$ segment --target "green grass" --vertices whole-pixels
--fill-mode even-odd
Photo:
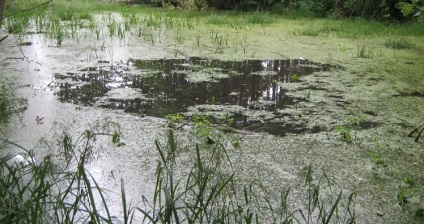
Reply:
[[[384,44],[386,47],[394,49],[410,49],[414,48],[414,44],[407,40],[408,39],[402,38],[390,38],[392,39],[387,39]]]
[[[206,17],[205,16],[206,24],[221,25],[227,25],[231,23],[230,19],[225,16],[220,15],[216,14],[212,14]]]
[[[93,135],[88,131],[83,134],[84,138],[72,145],[70,138],[64,138],[62,147],[64,151],[68,152],[67,161],[65,167],[55,163],[51,156],[47,156],[41,159],[35,157],[34,152],[4,139],[1,140],[2,149],[13,147],[15,152],[0,158],[0,193],[2,200],[0,200],[0,223],[72,223],[91,220],[101,224],[100,220],[112,220],[106,207],[105,216],[99,214],[96,206],[104,202],[103,192],[96,182],[85,169],[85,162],[89,153],[88,143],[92,141]],[[81,152],[77,154],[74,147],[80,144],[87,146]],[[96,193],[102,199],[95,202],[94,194]]]
[[[317,24],[312,23],[308,23],[299,28],[296,28],[289,32],[293,35],[298,36],[312,36],[327,35],[328,33],[324,30],[322,26]]]
[[[335,131],[340,133],[342,137],[342,140],[345,142],[349,144],[351,144],[355,141],[354,140],[352,136],[352,133],[351,128],[343,126],[337,126],[335,130]]]
[[[156,184],[154,196],[144,208],[136,207],[136,210],[144,214],[147,221],[154,223],[158,222],[165,223],[180,223],[183,219],[190,223],[231,223],[237,220],[243,220],[243,223],[262,223],[266,217],[271,217],[270,223],[319,223],[342,222],[350,221],[355,222],[356,216],[353,209],[354,194],[343,200],[346,204],[342,204],[342,192],[334,193],[332,198],[323,199],[320,194],[327,184],[331,187],[331,181],[326,175],[316,178],[310,165],[303,169],[304,186],[299,188],[307,199],[307,203],[303,205],[305,210],[292,209],[288,200],[291,190],[287,189],[281,191],[278,198],[273,198],[260,181],[253,181],[247,184],[241,184],[237,182],[237,171],[225,147],[218,141],[206,150],[197,145],[193,152],[195,158],[188,174],[185,178],[177,178],[179,171],[175,169],[175,162],[180,150],[176,142],[173,132],[168,131],[168,140],[165,146],[156,140],[156,148],[160,157],[156,172]]]
[[[160,37],[154,39],[164,40],[163,36],[166,30],[175,29],[195,29],[201,22],[213,26],[225,26],[232,29],[239,30],[246,30],[251,26],[260,25],[264,27],[279,21],[283,22],[292,19],[280,15],[270,14],[258,11],[245,13],[237,12],[223,12],[217,11],[197,12],[177,10],[168,10],[161,8],[148,7],[144,6],[140,7],[134,7],[102,1],[97,1],[79,0],[71,3],[63,0],[56,0],[49,4],[30,11],[19,12],[19,10],[31,8],[41,3],[41,1],[33,0],[20,4],[16,2],[8,4],[5,15],[15,14],[6,20],[6,24],[8,32],[13,33],[25,33],[27,28],[28,21],[32,19],[39,21],[43,21],[45,29],[47,29],[48,20],[57,21],[78,21],[82,20],[91,21],[93,26],[101,26],[93,23],[93,15],[102,13],[115,12],[120,13],[124,18],[125,22],[116,24],[113,31],[110,36],[118,36],[122,39],[127,32],[135,33],[140,37],[142,32],[137,32],[141,25],[152,29],[161,31]],[[301,21],[301,25],[290,28],[289,32],[293,35],[312,36],[335,36],[339,38],[345,38],[354,39],[379,36],[419,36],[424,35],[424,26],[418,23],[402,24],[388,24],[372,21],[367,21],[359,19],[355,20],[305,19],[299,18],[295,21]],[[396,49],[412,47],[402,37],[397,40],[389,40],[386,45]],[[118,34],[119,25],[125,31]],[[46,32],[42,28],[38,28],[38,32]],[[72,35],[72,38],[78,38],[78,35]],[[57,40],[62,39],[55,36]],[[77,33],[73,31],[72,34]]]
[[[8,19],[6,25],[6,29],[8,33],[15,34],[23,33],[26,31],[28,24],[28,20],[22,19],[21,20],[17,19]]]
[[[372,58],[374,57],[374,53],[373,50],[368,47],[364,46],[358,46],[357,49],[357,57],[362,58]]]
[[[187,172],[186,168],[178,169],[176,163],[181,150],[172,130],[168,131],[166,144],[155,143],[159,159],[156,171],[154,194],[152,198],[140,198],[140,202],[131,207],[128,201],[123,179],[121,179],[120,202],[111,202],[106,199],[104,190],[84,167],[92,154],[92,144],[97,135],[105,135],[105,133],[97,134],[91,130],[87,130],[75,140],[68,133],[63,133],[61,144],[54,150],[61,153],[55,156],[46,156],[40,160],[33,152],[7,140],[0,139],[0,149],[13,149],[14,153],[0,157],[0,223],[74,223],[78,222],[111,223],[119,220],[125,223],[132,223],[136,217],[144,217],[144,221],[166,223],[230,223],[241,219],[245,223],[258,223],[271,217],[272,222],[293,223],[321,223],[354,221],[356,217],[353,208],[354,198],[353,194],[346,198],[337,192],[322,197],[320,193],[324,188],[327,193],[329,185],[331,190],[331,180],[325,175],[316,177],[311,166],[304,167],[302,174],[304,185],[299,188],[306,199],[305,210],[298,210],[299,202],[292,209],[289,197],[292,191],[288,189],[282,190],[275,199],[260,181],[254,180],[250,183],[239,183],[237,169],[225,147],[219,141],[205,148],[196,145],[192,150],[193,156],[192,164],[184,167],[188,168],[188,175],[180,175],[180,172]],[[112,217],[110,207],[122,207],[121,217]],[[114,143],[119,142],[119,131],[108,134]]]
[[[361,129],[361,125],[368,120],[367,116],[366,115],[358,114],[352,111],[350,111],[351,115],[348,117],[348,121],[346,125],[337,126],[335,127],[335,131],[340,133],[343,141],[349,144],[355,143],[357,139],[357,132]]]
[[[249,24],[259,24],[263,26],[265,26],[269,25],[274,21],[272,16],[269,14],[261,12],[252,12],[254,13],[249,13],[245,15],[246,22]]]
[[[339,19],[341,20],[319,19],[312,20],[308,19],[306,20],[300,18],[299,21],[305,20],[303,25],[290,31],[294,35],[314,36],[323,35],[332,35],[339,38],[347,38],[351,39],[366,38],[384,36],[420,36],[424,35],[424,27],[420,23],[400,24],[387,24],[375,21],[355,20]]]
[[[370,150],[369,155],[372,159],[374,164],[374,168],[372,169],[378,170],[381,168],[387,168],[389,164],[389,160],[384,154],[382,150],[382,143],[381,145],[378,141],[378,138],[374,138],[375,145],[374,150],[371,151]]]

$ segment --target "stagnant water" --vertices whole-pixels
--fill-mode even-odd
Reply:
[[[258,60],[232,61],[210,60],[199,58],[189,58],[187,59],[131,60],[112,63],[108,61],[99,61],[97,67],[86,68],[64,74],[55,74],[58,88],[57,95],[62,102],[70,102],[76,104],[123,110],[130,113],[158,117],[164,117],[170,114],[183,113],[190,107],[198,105],[236,105],[251,110],[262,110],[271,112],[296,103],[305,99],[286,96],[287,91],[282,87],[281,83],[302,82],[302,77],[318,71],[327,71],[331,65],[324,65],[301,59],[293,60]],[[285,127],[285,131],[270,125],[263,121],[263,125],[260,129],[269,133],[281,135],[285,132],[290,132],[300,133],[304,131],[302,127]],[[232,127],[239,128],[246,128],[254,123],[241,114],[234,113],[230,115],[235,121]]]

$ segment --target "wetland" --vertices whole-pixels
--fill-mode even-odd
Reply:
[[[21,149],[32,150],[37,164],[48,156],[62,167],[69,169],[82,166],[73,164],[65,157],[69,138],[77,161],[84,157],[84,169],[104,191],[108,206],[97,207],[103,217],[111,216],[114,223],[128,222],[126,215],[131,215],[136,223],[147,222],[146,216],[154,216],[147,207],[157,195],[158,170],[174,169],[163,182],[173,176],[183,180],[195,178],[194,171],[213,170],[221,176],[208,182],[215,200],[211,214],[218,220],[220,206],[230,200],[247,202],[238,218],[255,211],[260,215],[260,222],[282,222],[274,210],[258,208],[276,206],[283,197],[279,192],[290,192],[286,198],[295,223],[307,223],[308,218],[321,215],[316,210],[306,215],[312,183],[322,187],[319,201],[329,203],[325,209],[331,209],[341,191],[339,221],[348,221],[353,216],[356,223],[422,223],[424,204],[424,137],[416,141],[405,136],[424,118],[424,75],[422,62],[424,58],[424,29],[417,24],[387,25],[369,21],[296,18],[287,18],[260,12],[237,14],[216,12],[196,13],[154,8],[141,5],[102,7],[90,13],[72,8],[70,4],[62,3],[64,11],[47,10],[45,14],[35,14],[30,17],[10,17],[5,20],[0,33],[0,37],[8,36],[0,44],[1,79],[13,92],[12,97],[24,100],[25,108],[1,128],[4,142],[14,143],[1,148],[2,157],[8,153],[19,153]],[[122,188],[125,184],[126,199],[133,209],[126,211],[122,207]],[[230,182],[232,187],[214,194],[214,181],[223,186]],[[407,48],[395,49],[391,43],[400,40],[411,44]],[[315,181],[305,182],[305,167],[312,167],[314,172],[307,172]],[[25,162],[25,157],[14,156],[11,161]],[[248,189],[250,185],[251,201],[244,198]],[[164,193],[173,183],[162,186]]]

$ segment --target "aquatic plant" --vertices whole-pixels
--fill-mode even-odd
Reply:
[[[362,58],[373,58],[374,56],[374,55],[373,51],[369,48],[368,48],[365,46],[358,46],[357,49],[357,57]]]
[[[63,41],[65,37],[63,29],[60,27],[58,27],[56,31],[56,36],[57,46],[61,46]]]
[[[120,189],[122,217],[113,217],[110,212],[111,202],[107,200],[103,189],[84,167],[92,153],[92,143],[98,134],[111,136],[114,143],[120,143],[120,131],[114,131],[110,134],[106,133],[98,133],[94,130],[87,130],[74,141],[68,133],[63,133],[58,150],[53,150],[61,153],[57,156],[65,163],[56,163],[58,158],[48,155],[38,162],[34,152],[4,139],[0,143],[1,148],[8,147],[15,147],[17,152],[0,158],[0,194],[3,198],[0,202],[0,223],[73,223],[80,222],[111,223],[121,219],[126,223],[132,223],[137,212],[142,213],[143,221],[168,223],[177,222],[200,223],[228,223],[239,219],[247,223],[258,222],[272,218],[272,222],[291,223],[319,222],[326,223],[334,221],[354,223],[356,216],[352,206],[354,202],[354,194],[349,195],[346,204],[342,203],[342,193],[335,194],[335,198],[320,195],[325,183],[332,187],[331,181],[325,174],[316,180],[311,166],[305,167],[302,173],[305,183],[303,187],[307,200],[304,210],[292,209],[288,200],[291,189],[282,190],[279,198],[274,198],[259,180],[255,180],[248,184],[238,183],[236,178],[237,169],[224,145],[218,141],[205,150],[196,145],[194,149],[194,159],[187,175],[180,176],[175,162],[180,151],[172,129],[168,131],[166,144],[162,145],[158,139],[155,143],[159,158],[156,170],[156,180],[153,198],[141,197],[143,201],[134,207],[128,204],[123,178],[121,180]],[[106,127],[115,123],[106,119]]]
[[[342,52],[346,52],[346,50],[347,50],[345,46],[343,46],[340,42],[339,45],[339,51]]]
[[[345,142],[350,144],[353,143],[353,140],[351,132],[351,128],[343,126],[338,126],[335,128],[336,132],[339,132],[342,136],[342,138]]]
[[[121,28],[123,27],[119,26],[118,25],[117,35],[121,40],[125,38],[125,30]]]
[[[81,222],[112,223],[113,219],[110,214],[109,205],[105,197],[103,189],[85,168],[86,163],[92,157],[93,143],[96,138],[103,135],[111,137],[113,143],[118,146],[124,145],[120,139],[119,125],[109,118],[92,124],[91,128],[86,130],[74,140],[68,132],[58,133],[57,143],[44,140],[39,143],[52,153],[41,158],[32,151],[6,139],[0,139],[0,149],[12,152],[8,154],[4,152],[0,158],[0,202],[0,223],[77,223]]]
[[[111,22],[107,25],[109,32],[109,36],[111,37],[115,36],[116,31],[118,26],[117,22],[115,20],[111,20]]]
[[[25,32],[27,28],[27,24],[28,22],[27,20],[17,19],[9,19],[8,21],[7,19],[6,28],[8,33],[15,34],[21,33]]]
[[[201,36],[200,35],[196,35],[196,46],[199,47],[200,47],[200,42]]]
[[[74,17],[75,11],[68,8],[58,8],[58,9],[54,11],[56,16],[61,20],[64,21],[70,21],[74,19]]]
[[[214,14],[212,14],[206,17],[206,24],[221,25],[226,25],[230,24],[230,19],[229,19],[225,16]]]
[[[177,123],[178,124],[179,124],[183,122],[184,120],[184,116],[179,113],[175,114],[170,114],[166,116],[167,120],[167,126],[171,128],[175,128]]]
[[[309,100],[310,100],[312,91],[313,90],[309,89],[306,94],[306,99]]]
[[[0,158],[0,194],[3,198],[0,202],[0,222],[5,223],[72,223],[90,220],[100,224],[100,220],[112,220],[106,205],[105,205],[107,217],[100,215],[96,205],[98,203],[93,196],[95,192],[99,195],[103,203],[105,203],[103,192],[97,183],[85,169],[85,163],[90,151],[89,143],[94,137],[93,133],[86,131],[80,139],[73,144],[69,137],[63,138],[63,150],[69,155],[65,166],[57,166],[51,156],[47,156],[38,161],[33,151],[27,150],[21,146],[4,139],[1,140],[2,148],[12,146],[20,151]],[[75,146],[82,144],[86,146],[77,154]],[[71,170],[69,165],[76,163],[76,168]]]
[[[298,76],[297,74],[293,74],[291,77],[291,81],[293,82],[297,82],[299,77]]]
[[[208,144],[212,144],[216,142],[216,140],[217,140],[213,134],[214,130],[212,120],[211,122],[212,118],[208,113],[200,115],[195,115],[193,118],[194,122],[195,134],[199,137],[205,140]]]
[[[169,129],[167,142],[164,147],[158,140],[155,145],[159,155],[159,161],[156,171],[156,182],[154,195],[151,201],[145,201],[144,208],[139,206],[135,208],[145,216],[144,220],[149,222],[174,223],[184,222],[193,223],[229,223],[233,222],[254,223],[259,223],[267,220],[273,223],[329,223],[333,221],[355,223],[356,215],[353,207],[354,203],[354,194],[349,195],[346,206],[341,206],[342,200],[342,192],[338,193],[335,198],[324,200],[321,193],[325,183],[332,187],[331,181],[326,174],[316,179],[311,165],[306,167],[301,171],[304,179],[304,193],[307,199],[304,210],[298,209],[292,210],[288,199],[291,192],[291,188],[280,191],[278,198],[274,198],[259,180],[255,180],[246,185],[238,183],[236,178],[237,172],[235,166],[229,157],[229,153],[222,144],[218,144],[206,151],[201,149],[199,145],[195,147],[193,164],[185,178],[176,178],[179,176],[175,161],[179,148],[176,143],[173,131]]]
[[[113,135],[112,133],[112,142],[118,147],[124,146],[126,145],[125,143],[121,141],[121,133],[117,131],[114,131]]]
[[[387,39],[384,44],[386,47],[396,49],[410,49],[414,48],[414,44],[408,41],[407,39],[403,38],[397,38],[395,39]]]
[[[372,159],[375,166],[374,167],[374,168],[377,172],[380,168],[385,168],[388,166],[389,160],[386,156],[383,155],[382,150],[382,146],[379,142],[377,137],[376,137],[374,138],[373,138],[375,145],[373,150],[369,152],[369,155]]]
[[[295,36],[317,36],[324,33],[322,28],[323,27],[315,24],[308,23],[301,28],[295,28],[294,30],[290,31],[291,34]]]
[[[361,124],[362,124],[367,120],[367,116],[354,113],[355,112],[351,111],[352,115],[348,117],[348,125],[336,126],[335,131],[341,133],[341,134],[344,141],[350,144],[355,142],[357,138],[357,131],[361,128]],[[353,131],[353,136],[352,134]]]
[[[227,45],[228,47],[229,33],[222,34],[217,31],[211,30],[210,36],[211,40],[215,47],[215,51],[218,53],[223,53],[223,52]]]
[[[261,11],[255,11],[257,12],[247,14],[246,17],[246,22],[249,24],[258,24],[262,26],[263,27],[270,25],[273,21],[273,19],[271,15],[267,13],[259,12]]]
[[[0,125],[5,125],[9,121],[12,116],[18,114],[22,112],[26,109],[26,100],[14,96],[12,90],[11,85],[2,80],[0,80]]]
[[[404,189],[403,189],[399,192],[398,197],[399,205],[414,213],[414,214],[417,218],[422,219],[424,216],[424,205],[422,204],[411,202],[412,200],[411,199],[415,197],[415,198],[419,198],[424,196],[424,185],[420,186],[409,186],[408,188]]]
[[[241,38],[239,42],[239,44],[240,44],[244,54],[247,54],[248,53],[249,45],[250,47],[248,40],[247,41],[247,36],[245,36]]]

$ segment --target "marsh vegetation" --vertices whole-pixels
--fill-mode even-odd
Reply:
[[[424,141],[405,137],[423,119],[424,82],[421,62],[424,58],[424,28],[420,15],[414,16],[422,7],[422,1],[403,2],[401,17],[383,19],[377,14],[367,18],[360,14],[371,10],[372,4],[362,11],[348,7],[347,1],[329,13],[322,1],[277,1],[271,5],[256,4],[252,12],[218,11],[196,1],[188,1],[179,5],[166,4],[161,8],[140,4],[113,3],[106,1],[35,1],[7,1],[0,33],[0,49],[0,121],[2,134],[0,148],[0,222],[11,223],[211,223],[417,223],[423,222],[424,200]]]

